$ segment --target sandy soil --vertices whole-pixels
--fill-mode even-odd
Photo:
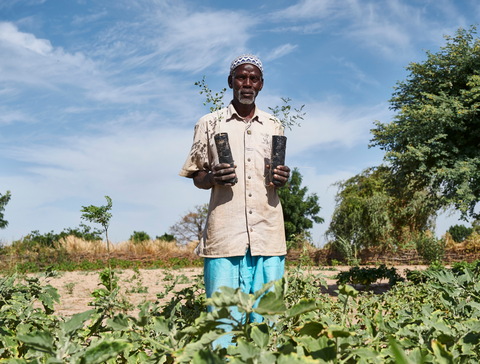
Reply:
[[[175,291],[191,284],[197,275],[202,273],[202,268],[185,268],[176,270],[164,269],[139,270],[139,275],[132,270],[114,270],[120,279],[118,284],[121,288],[121,294],[130,302],[135,306],[142,302],[147,300],[153,302],[157,300],[156,294],[164,292],[165,286],[172,283],[174,278],[179,275],[184,275],[183,281],[189,283],[177,284]],[[50,279],[48,283],[57,288],[61,297],[61,303],[54,308],[57,315],[68,316],[91,309],[87,304],[93,300],[91,294],[93,290],[100,287],[99,272],[94,270],[93,272],[63,272],[57,277]],[[326,277],[328,288],[325,292],[334,297],[337,296],[335,292],[338,288],[333,277],[340,271],[348,270],[350,267],[327,267],[320,269],[313,269],[311,273],[315,275],[319,273]],[[372,285],[370,289],[377,293],[382,293],[390,289],[386,281]],[[397,271],[404,276],[405,269],[425,269],[427,266],[397,266]],[[135,293],[131,291],[139,287],[147,287],[147,293]],[[171,293],[167,298],[162,300],[164,302],[172,296]],[[135,314],[138,310],[134,310],[131,314]],[[355,287],[361,290],[362,286]]]

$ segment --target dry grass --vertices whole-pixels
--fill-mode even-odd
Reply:
[[[135,243],[129,240],[114,244],[110,243],[110,253],[128,253],[138,255],[150,254],[153,255],[163,254],[163,255],[192,253],[198,243],[197,241],[193,241],[184,246],[180,246],[175,242],[168,242],[161,240],[150,240],[139,243]],[[59,241],[58,246],[64,248],[68,253],[73,253],[107,254],[107,246],[105,241],[98,241],[92,242],[81,239],[74,236],[69,236],[66,238]]]
[[[480,252],[480,235],[478,232],[474,232],[464,241],[460,243],[456,243],[448,232],[444,236],[446,243],[446,250],[461,251],[459,250],[465,251],[471,253],[476,253]]]

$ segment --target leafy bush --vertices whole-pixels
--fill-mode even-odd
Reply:
[[[357,247],[355,244],[351,244],[348,240],[341,237],[337,237],[337,239],[333,242],[333,246],[342,256],[346,260],[348,265],[357,266],[360,264],[361,260],[357,258]]]
[[[436,262],[440,263],[445,255],[445,248],[446,244],[445,240],[437,238],[433,236],[429,236],[424,233],[420,233],[415,237],[414,241],[417,251],[426,263],[429,264]]]
[[[87,241],[95,241],[103,239],[101,238],[102,231],[96,228],[92,229],[91,227],[81,223],[78,228],[66,228],[61,232],[57,234],[53,231],[42,234],[40,234],[39,230],[34,230],[24,239],[23,243],[29,246],[33,246],[37,244],[43,247],[47,247],[54,248],[56,243],[65,238],[72,235],[78,238],[83,239]]]
[[[341,272],[337,275],[337,284],[361,284],[366,286],[364,287],[368,290],[371,284],[379,280],[384,279],[389,279],[389,285],[393,286],[399,282],[403,282],[404,280],[397,272],[394,267],[388,268],[383,264],[378,267],[374,268],[364,267],[361,268],[357,266],[351,268],[347,271]]]
[[[156,236],[156,240],[160,240],[168,242],[172,242],[175,241],[175,236],[173,234],[169,234],[165,232],[162,236]]]
[[[150,240],[150,237],[146,232],[142,231],[134,231],[129,240],[133,241],[135,244],[142,243],[142,242]]]
[[[458,225],[451,226],[448,231],[452,237],[455,242],[460,243],[462,242],[473,233],[474,229],[472,228],[467,228],[466,226],[456,224]]]
[[[480,287],[477,274],[468,270],[458,276],[444,269],[430,273],[428,282],[415,285],[409,282],[399,283],[383,295],[361,294],[350,286],[342,285],[335,300],[322,293],[321,278],[307,274],[296,268],[280,281],[268,284],[254,294],[249,295],[234,289],[224,287],[206,299],[201,275],[191,286],[175,292],[176,280],[158,298],[173,297],[165,304],[147,302],[138,306],[139,316],[123,314],[121,306],[99,304],[96,309],[77,314],[68,319],[58,318],[32,306],[37,299],[53,307],[53,301],[59,299],[56,290],[36,283],[17,287],[12,279],[0,282],[0,346],[2,362],[17,363],[191,363],[195,364],[228,362],[240,364],[253,363],[306,363],[477,363],[480,355],[480,327],[478,323],[478,308],[480,304]],[[230,329],[223,330],[224,320],[231,319],[229,309],[233,305],[244,314],[245,320],[234,321]],[[236,345],[225,349],[212,347],[213,341],[225,335],[232,335]],[[251,323],[248,315],[253,312],[263,315],[265,322]],[[109,274],[104,273],[102,282],[106,292],[110,292]],[[205,304],[213,307],[213,311],[205,313]]]

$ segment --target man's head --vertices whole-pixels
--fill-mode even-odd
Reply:
[[[256,57],[250,54],[246,54],[238,57],[232,62],[228,79],[229,87],[233,89],[234,99],[235,100],[242,104],[247,105],[253,104],[259,91],[263,88],[263,66],[260,60]]]

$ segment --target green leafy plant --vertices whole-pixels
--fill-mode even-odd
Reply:
[[[172,234],[164,233],[164,234],[160,236],[156,236],[156,240],[164,241],[168,242],[172,242],[175,241],[175,236]]]
[[[74,288],[77,283],[78,282],[71,282],[64,284],[64,287],[67,293],[68,294],[72,295],[73,293]]]
[[[426,233],[421,233],[415,236],[414,241],[417,251],[424,261],[428,264],[435,263],[433,262],[441,263],[441,262],[445,253],[446,240],[442,239],[437,239],[436,237],[427,235]]]
[[[473,228],[467,228],[466,226],[456,224],[458,225],[451,226],[448,231],[452,237],[455,242],[460,243],[462,242],[472,234],[474,230]]]
[[[253,294],[246,294],[237,289],[223,287],[206,300],[202,276],[197,276],[192,284],[175,292],[179,277],[158,298],[172,297],[165,303],[142,303],[137,317],[120,311],[107,316],[101,307],[78,314],[66,319],[57,317],[41,308],[32,308],[36,300],[42,300],[52,308],[56,291],[40,280],[16,285],[10,276],[0,281],[0,353],[2,362],[21,363],[188,363],[217,363],[226,362],[247,364],[292,363],[476,363],[480,355],[480,327],[478,323],[480,302],[479,274],[467,268],[457,275],[444,268],[427,272],[428,279],[425,283],[399,282],[387,292],[381,295],[358,291],[347,285],[340,285],[336,300],[321,292],[325,287],[320,277],[307,274],[298,266],[277,282],[271,282]],[[211,346],[214,340],[225,335],[232,335],[235,345],[225,349]],[[225,330],[225,320],[232,320],[229,309],[235,305],[244,318],[232,322],[231,327]],[[250,322],[251,312],[263,315],[264,322]],[[102,284],[108,291],[110,274],[104,274]],[[214,308],[212,312],[205,312],[205,303]]]
[[[281,106],[269,107],[271,112],[274,117],[274,121],[278,120],[284,128],[291,130],[293,126],[300,126],[300,120],[304,120],[304,116],[307,114],[303,112],[304,104],[299,109],[293,108],[296,114],[291,114],[292,108],[288,103],[292,100],[289,98],[283,98],[282,96],[281,100],[285,103]]]
[[[364,285],[366,290],[370,289],[371,284],[383,279],[389,279],[389,286],[394,286],[399,282],[403,282],[404,280],[397,272],[394,267],[388,268],[383,264],[378,267],[373,268],[365,267],[360,268],[358,266],[350,268],[348,271],[338,273],[337,278],[337,284],[360,284]]]
[[[306,231],[312,228],[314,223],[323,223],[324,219],[318,215],[321,208],[319,204],[317,194],[307,195],[308,187],[301,187],[302,181],[302,176],[296,167],[290,175],[288,183],[277,190],[282,207],[284,219],[285,237],[302,235]]]
[[[390,101],[391,109],[397,113],[391,122],[387,123],[376,122],[376,128],[372,130],[373,135],[372,146],[377,146],[386,151],[385,158],[399,186],[413,186],[415,191],[427,190],[429,205],[436,207],[453,207],[462,213],[462,217],[476,217],[475,207],[480,198],[480,180],[478,176],[478,167],[480,160],[480,151],[475,146],[479,145],[480,139],[478,133],[478,108],[480,104],[480,78],[477,71],[480,57],[480,40],[476,35],[476,27],[472,26],[467,30],[459,27],[454,36],[445,36],[445,43],[436,54],[427,51],[423,61],[410,63],[405,69],[410,73],[405,80],[398,82]]]
[[[348,265],[358,266],[362,260],[358,258],[358,250],[356,244],[351,243],[347,240],[341,237],[337,237],[333,244],[334,248],[338,251],[347,262]]]
[[[336,204],[331,223],[325,235],[336,241],[336,245],[340,244],[339,238],[345,239],[351,243],[353,249],[376,248],[391,250],[404,247],[411,241],[411,237],[417,233],[433,226],[435,211],[430,205],[425,191],[418,191],[409,186],[401,188],[393,185],[392,172],[384,165],[374,168],[368,168],[348,180],[334,183],[339,188],[335,198]]]
[[[130,236],[129,240],[133,241],[135,244],[139,244],[145,241],[151,240],[150,239],[150,237],[146,232],[142,231],[134,231],[132,235]]]
[[[107,205],[98,207],[93,205],[87,206],[89,207],[82,206],[81,212],[83,213],[81,218],[88,221],[92,223],[96,223],[101,225],[106,236],[106,240],[108,257],[108,272],[110,275],[109,281],[112,285],[113,279],[111,275],[110,252],[110,245],[108,237],[108,229],[112,215],[109,211],[111,210],[112,206],[112,201],[110,197],[106,196],[105,197],[107,201]],[[113,287],[110,285],[110,292],[113,292]]]
[[[7,191],[3,196],[0,192],[0,229],[5,229],[8,225],[8,221],[4,219],[4,215],[3,211],[5,210],[5,206],[7,205],[11,198],[11,196],[10,191]]]

